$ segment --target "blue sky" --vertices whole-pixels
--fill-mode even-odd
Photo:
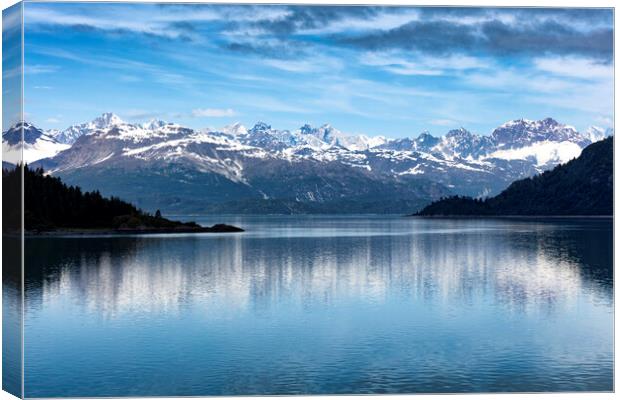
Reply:
[[[20,5],[15,5],[4,10],[2,14],[2,24],[3,28],[2,41],[2,69],[3,67],[2,84],[3,96],[2,109],[3,131],[21,120],[22,113],[21,88],[22,68],[21,57],[22,53],[21,40],[21,31],[20,26],[22,15]]]
[[[613,115],[613,15],[610,9],[529,9],[374,7],[179,5],[93,3],[26,3],[24,11],[25,29],[25,117],[40,127],[61,129],[111,110],[132,123],[157,118],[177,122],[195,128],[218,127],[238,121],[250,127],[259,119],[281,129],[295,129],[306,123],[316,125],[328,123],[347,133],[383,134],[390,137],[415,136],[425,129],[438,136],[460,126],[484,135],[505,121],[519,118],[538,119],[550,116],[583,130],[590,125],[611,126]]]

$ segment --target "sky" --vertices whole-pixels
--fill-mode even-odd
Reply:
[[[25,118],[39,127],[61,129],[70,125],[91,120],[104,112],[114,112],[128,122],[142,122],[156,117],[198,129],[240,122],[249,127],[261,120],[279,129],[296,129],[306,123],[313,125],[328,123],[346,133],[394,137],[415,136],[426,130],[437,136],[462,126],[476,133],[487,134],[507,120],[553,118],[582,130],[591,125],[613,126],[613,14],[611,9],[514,8],[442,8],[350,6],[67,3],[24,3],[25,37]]]
[[[23,70],[21,60],[22,51],[21,40],[21,7],[15,5],[4,10],[2,16],[2,25],[3,29],[2,36],[2,89],[3,93],[2,112],[3,132],[22,119],[22,92],[21,87]]]

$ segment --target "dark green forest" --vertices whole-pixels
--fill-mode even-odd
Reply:
[[[587,146],[579,157],[536,176],[513,182],[509,187],[497,196],[482,200],[469,197],[455,196],[444,198],[432,203],[421,210],[415,215],[428,216],[521,215],[555,215],[559,216],[576,215],[613,215],[613,136]]]
[[[65,228],[78,229],[130,229],[153,228],[167,229],[182,228],[199,228],[200,226],[193,222],[183,223],[166,219],[158,211],[154,216],[116,197],[103,197],[98,191],[84,192],[78,187],[65,185],[59,178],[47,175],[41,168],[33,169],[25,167],[3,168],[3,189],[5,196],[3,208],[4,229],[20,229],[20,202],[21,174],[23,170],[24,200],[24,224],[27,231],[41,231]]]

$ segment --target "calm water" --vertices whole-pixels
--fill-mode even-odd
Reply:
[[[396,217],[294,217],[236,217],[199,220],[204,223],[224,222],[238,224],[248,230],[241,234],[172,235],[82,238],[28,238],[25,317],[25,396],[215,395],[248,394],[458,392],[515,391],[612,391],[613,335],[612,220],[426,220]]]

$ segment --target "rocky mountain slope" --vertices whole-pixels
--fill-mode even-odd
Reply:
[[[483,200],[477,200],[466,197],[451,197],[432,203],[418,213],[424,216],[484,215],[613,215],[613,138],[610,137],[594,143],[585,148],[579,157],[542,174],[514,182],[497,196]]]
[[[539,121],[518,120],[509,122],[497,128],[488,136],[476,135],[463,128],[452,130],[439,138],[424,132],[414,138],[390,138],[346,135],[328,124],[317,128],[305,125],[294,131],[278,130],[261,121],[249,129],[237,124],[218,129],[197,131],[172,123],[155,120],[142,124],[126,123],[112,113],[106,113],[91,122],[72,126],[63,131],[41,133],[55,143],[54,154],[39,158],[36,164],[69,183],[120,196],[148,210],[159,208],[168,212],[405,212],[449,194],[484,196],[498,193],[515,180],[537,174],[578,156],[583,147],[613,132],[594,127],[583,134],[550,118]],[[7,131],[2,138],[8,145],[11,137]]]
[[[15,125],[2,134],[2,143],[3,161],[14,163],[22,159],[27,163],[54,156],[60,152],[69,148],[71,144],[62,143],[57,140],[53,132],[46,132],[26,122]],[[22,130],[23,132],[23,147],[22,144]]]

